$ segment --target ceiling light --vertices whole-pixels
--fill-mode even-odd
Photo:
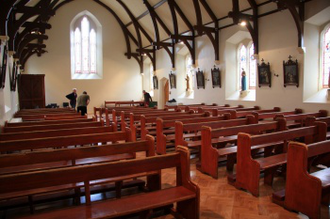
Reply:
[[[247,22],[246,24],[246,21],[242,20],[244,21],[241,21],[240,25],[242,26],[246,26]]]

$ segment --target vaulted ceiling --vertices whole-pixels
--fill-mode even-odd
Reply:
[[[258,53],[258,18],[283,10],[288,9],[292,15],[297,27],[299,46],[302,46],[303,40],[304,3],[310,0],[193,0],[90,0],[108,10],[116,19],[121,27],[124,34],[127,50],[125,54],[128,58],[135,58],[138,62],[142,71],[144,56],[148,56],[156,70],[156,50],[164,48],[172,60],[172,66],[175,67],[175,44],[182,42],[187,46],[190,53],[195,61],[195,37],[206,34],[213,46],[216,60],[219,60],[219,30],[235,25],[244,20],[247,28],[255,45],[255,52]],[[48,51],[44,42],[48,39],[47,30],[51,28],[49,22],[59,8],[64,7],[75,0],[5,0],[0,3],[0,40],[7,40],[8,51],[12,51],[15,57],[23,68],[28,58],[35,54],[39,56]]]

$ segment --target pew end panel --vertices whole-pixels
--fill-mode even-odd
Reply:
[[[199,218],[200,212],[200,190],[197,184],[192,181],[191,182],[190,173],[190,153],[188,147],[178,146],[177,147],[176,151],[179,152],[180,156],[180,166],[177,167],[177,186],[182,186],[189,189],[191,191],[195,193],[196,193],[196,198],[177,203],[177,210],[182,216],[186,218],[190,218],[194,219]]]
[[[211,131],[212,131],[211,127],[209,127],[203,126],[201,132],[202,137],[201,146],[201,165],[200,170],[204,173],[206,173],[213,177],[213,178],[218,179],[218,152],[216,148],[212,147],[212,136]]]
[[[259,183],[260,167],[259,163],[254,160],[251,156],[251,135],[244,133],[240,133],[238,134],[237,145],[237,154],[241,154],[241,156],[245,158],[243,159],[237,159],[236,172],[236,182],[234,183],[235,187],[239,189],[242,188],[247,190],[251,192],[251,194],[257,197],[259,196]],[[250,171],[250,170],[254,170],[255,171]]]
[[[157,139],[156,144],[156,150],[157,154],[166,154],[166,135],[163,134],[163,119],[159,118],[157,118],[156,121],[156,128],[157,132],[156,135]]]
[[[311,175],[307,172],[308,160],[308,147],[304,144],[296,142],[289,143],[287,166],[287,177],[286,184],[284,205],[287,209],[301,212],[307,215],[312,218],[320,218],[320,209],[322,193],[322,183],[320,179]]]

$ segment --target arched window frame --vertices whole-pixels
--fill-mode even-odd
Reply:
[[[71,79],[102,79],[103,73],[103,64],[102,41],[102,27],[100,23],[93,14],[87,11],[83,11],[76,15],[71,22],[70,26],[71,58]]]
[[[320,35],[320,76],[320,80],[319,85],[320,83],[320,89],[329,88],[328,80],[330,68],[330,23],[328,24],[327,24],[323,30]],[[328,34],[327,37],[328,35],[327,42],[325,38],[326,33]],[[328,54],[329,58],[327,60],[326,57]],[[326,52],[326,47],[328,45],[328,49]]]
[[[256,60],[254,57],[254,49],[253,52],[250,52],[251,47],[255,45],[253,43],[251,40],[246,46],[242,43],[239,44],[237,48],[237,69],[238,79],[237,84],[238,90],[241,90],[241,79],[242,69],[243,67],[246,74],[246,80],[247,86],[250,90],[254,90],[256,87],[256,73],[257,75],[256,67],[257,65]],[[242,47],[245,47],[245,53],[241,54],[241,51]],[[245,63],[244,65],[244,60],[240,60],[243,58],[243,55],[245,56]],[[252,78],[250,77],[254,77],[252,81]]]

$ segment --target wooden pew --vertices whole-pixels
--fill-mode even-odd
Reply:
[[[26,218],[63,218],[61,219],[70,218],[106,218],[122,216],[126,216],[137,213],[145,217],[155,208],[167,206],[177,202],[175,212],[185,218],[196,219],[200,217],[199,209],[200,201],[200,194],[199,187],[190,180],[189,151],[183,147],[178,149],[178,152],[173,154],[126,161],[121,161],[109,163],[72,167],[50,170],[0,176],[0,194],[11,192],[17,192],[46,187],[84,182],[86,202],[86,205],[71,207],[33,215]],[[165,189],[153,191],[148,193],[143,193],[119,199],[96,202],[91,202],[90,193],[90,181],[113,177],[121,177],[153,171],[159,171],[170,167],[175,167],[177,172],[176,177],[177,186]],[[154,177],[148,179],[148,183],[157,182],[161,181],[158,174]]]
[[[65,118],[87,118],[87,116],[81,116],[81,114],[77,113],[66,113],[60,114],[56,113],[58,114],[45,114],[29,115],[31,114],[25,115],[20,115],[20,117],[14,117],[17,118],[22,118],[23,121],[32,121],[37,120],[35,121],[42,120],[49,119],[49,120],[53,118],[53,119],[60,118],[58,119]]]
[[[274,193],[272,198],[274,202],[283,206],[287,209],[300,212],[307,215],[310,219],[317,219],[321,218],[321,200],[323,200],[325,205],[328,207],[329,203],[329,193],[330,183],[329,179],[330,175],[330,168],[324,169],[313,173],[309,173],[308,168],[309,159],[316,156],[322,155],[326,153],[330,153],[330,140],[320,142],[308,145],[296,142],[290,142],[288,147],[287,160],[287,167],[285,191],[281,191]]]
[[[212,146],[219,144],[224,145],[227,143],[236,143],[237,139],[237,135],[239,132],[243,132],[251,134],[259,134],[265,132],[286,130],[286,121],[283,119],[278,119],[277,121],[273,121],[265,123],[242,125],[234,126],[223,128],[212,129],[211,127],[202,127],[201,136],[202,134],[201,148],[200,152],[201,164],[198,168],[201,172],[208,174],[217,179],[218,177],[218,162],[221,157],[226,157],[227,159],[226,163],[227,171],[232,171],[235,163],[236,162],[237,146],[223,147],[219,148]],[[253,152],[259,150],[258,146],[252,148]]]
[[[176,115],[164,116],[151,117],[147,117],[143,115],[142,114],[141,121],[141,139],[144,139],[147,133],[149,135],[151,130],[156,130],[156,126],[152,126],[156,123],[157,118],[162,118],[163,120],[167,120],[186,119],[190,118],[209,117],[210,115],[209,111],[204,113],[198,114]],[[156,132],[153,134],[156,135]]]
[[[184,124],[190,123],[205,122],[219,121],[226,120],[230,119],[230,115],[228,113],[227,115],[219,117],[207,117],[191,118],[183,119],[179,118],[174,120],[165,120],[165,121],[161,118],[157,118],[156,123],[156,139],[157,137],[156,146],[156,150],[157,154],[166,154],[166,149],[168,145],[167,142],[170,141],[175,140],[175,135],[172,135],[177,132],[175,128],[175,124],[177,120]],[[189,136],[195,136],[191,134],[190,134]],[[149,133],[153,134],[151,131]]]
[[[79,135],[65,136],[50,137],[44,138],[28,139],[7,141],[0,141],[0,152],[9,152],[27,150],[31,150],[45,148],[66,147],[74,145],[96,144],[99,143],[110,142],[114,143],[119,141],[123,141],[128,142],[132,141],[131,136],[131,132],[128,128],[124,131],[118,132],[112,132],[96,133]]]
[[[326,136],[326,123],[317,122],[314,126],[298,128],[278,132],[252,136],[245,133],[239,133],[237,143],[237,154],[236,177],[236,182],[233,176],[229,176],[228,180],[237,188],[245,189],[251,192],[255,196],[259,196],[259,187],[260,171],[263,170],[265,175],[264,179],[265,183],[271,185],[273,180],[273,174],[279,166],[286,163],[287,154],[285,153],[275,155],[263,158],[253,159],[251,156],[251,147],[264,144],[267,147],[275,144],[282,143],[284,144],[289,141],[298,138],[304,138],[304,142],[308,144],[311,143],[325,140]]]
[[[201,145],[201,139],[200,141],[201,136],[200,131],[201,131],[203,126],[208,126],[212,128],[220,128],[236,126],[242,125],[253,124],[257,123],[257,122],[254,116],[249,115],[245,118],[237,119],[233,119],[221,121],[207,122],[194,123],[184,124],[182,122],[178,121],[176,122],[175,127],[175,145],[181,145],[186,146],[190,148],[199,148]],[[194,140],[190,141],[187,141],[183,138],[185,138],[184,133],[187,132],[193,132],[195,133]],[[217,140],[214,142],[218,142]]]
[[[120,107],[122,105],[127,105],[131,107],[134,107],[136,104],[139,108],[140,106],[140,104],[144,104],[144,101],[137,101],[131,100],[133,101],[105,101],[104,103],[104,107],[107,108],[109,104],[110,106],[111,104],[115,106],[116,107]]]
[[[140,123],[141,119],[141,116],[144,115],[150,117],[165,116],[176,115],[180,114],[184,115],[188,114],[186,112],[172,111],[159,111],[141,112],[126,112],[122,111],[120,115],[121,117],[121,128],[130,127],[132,130],[133,126],[137,127],[139,126],[135,123]]]
[[[26,126],[43,125],[50,125],[59,124],[74,123],[85,122],[89,122],[96,121],[95,118],[84,118],[82,119],[70,119],[55,121],[39,121],[23,122],[19,122],[11,123],[5,122],[5,127],[17,127]]]
[[[280,108],[279,107],[275,107],[272,109],[268,109],[258,110],[254,110],[240,111],[236,111],[235,109],[235,117],[233,118],[239,118],[246,117],[248,115],[252,115],[250,114],[254,115],[252,113],[264,114],[265,113],[273,113],[280,112]]]
[[[124,123],[123,125],[122,120],[123,118],[125,123],[126,118],[131,114],[129,113],[133,113],[136,115],[153,114],[157,114],[155,115],[162,114],[173,114],[176,112],[164,110],[146,110],[148,111],[142,110],[124,110],[112,109],[112,122],[114,122],[117,126],[120,124],[121,124],[121,128],[124,126],[128,126]],[[123,113],[124,111],[124,115],[123,117]]]
[[[108,109],[106,108],[100,108],[94,107],[94,116],[96,120],[97,121],[101,120],[105,120],[105,124],[106,126],[110,126],[110,122]],[[104,117],[103,115],[104,113]]]
[[[52,151],[42,152],[36,152],[5,155],[0,156],[0,175],[36,171],[55,169],[73,166],[89,165],[94,164],[135,158],[135,152],[144,152],[146,157],[153,156],[155,155],[154,146],[154,138],[148,135],[146,141],[132,142],[117,144],[87,147],[80,148],[60,149]],[[65,190],[75,190],[79,197],[84,186],[81,182],[75,184],[70,184],[49,188],[42,189],[38,188],[21,192],[8,193],[0,195],[0,200],[1,208],[15,207],[19,202],[19,206],[30,204],[31,210],[33,213],[33,202],[43,202],[49,200],[49,192],[53,195],[55,191],[59,193]],[[99,191],[101,185],[107,189],[109,188],[108,184],[115,182],[116,184],[116,197],[121,198],[121,188],[125,188],[133,186],[143,187],[146,184],[141,180],[131,180],[127,181],[127,177],[120,178],[116,177],[102,180],[91,181],[90,186],[97,186],[94,188],[95,192]],[[159,184],[150,185],[149,189],[152,190],[160,189],[160,181]],[[155,172],[145,174],[135,175],[135,177],[154,175]],[[31,203],[24,202],[26,196],[29,196],[29,202]],[[62,198],[60,194],[58,194],[59,198]],[[9,201],[14,198],[14,201]],[[17,201],[18,197],[20,202]]]
[[[329,116],[327,117],[317,117],[319,118],[313,117],[307,117],[305,121],[305,125],[308,126],[313,125],[315,121],[324,122],[326,123],[328,127],[327,132],[327,139],[329,139],[330,141],[330,118]]]
[[[284,117],[287,121],[288,128],[289,127],[299,127],[304,126],[306,118],[309,117],[313,116],[318,117],[326,117],[328,113],[326,110],[319,110],[319,112],[315,113],[303,113],[299,114],[281,115],[276,115],[275,118],[280,117]]]
[[[95,133],[112,132],[114,131],[112,126],[110,127],[99,126],[99,127],[81,127],[66,129],[44,130],[30,131],[11,133],[1,133],[0,136],[0,142],[3,141],[19,140],[26,139],[42,138],[51,137],[63,136],[74,135],[88,134]]]
[[[103,120],[98,122],[96,121],[91,122],[67,123],[61,124],[41,125],[28,126],[10,127],[3,127],[3,131],[2,133],[24,132],[27,131],[47,130],[61,129],[65,129],[81,127],[95,127],[104,126],[104,124]]]
[[[303,112],[302,109],[300,109],[296,108],[295,110],[291,111],[290,111],[268,112],[261,113],[255,112],[251,112],[251,114],[255,116],[258,120],[265,120],[269,119],[274,120],[274,118],[278,115],[286,115],[301,114]]]

